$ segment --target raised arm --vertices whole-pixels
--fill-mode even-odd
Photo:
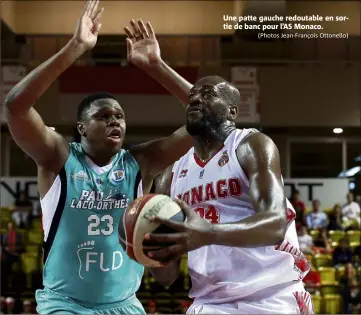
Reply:
[[[98,8],[98,1],[88,1],[78,23],[74,36],[62,50],[32,71],[10,91],[5,100],[5,112],[9,129],[15,141],[24,152],[32,158],[38,165],[55,172],[58,172],[67,158],[68,154],[68,145],[65,139],[60,135],[51,129],[46,127],[41,117],[33,107],[33,104],[39,99],[55,80],[87,50],[93,48],[96,43],[98,32],[100,27],[99,20],[102,10]]]
[[[130,22],[130,27],[124,27],[127,37],[128,60],[133,64],[144,71],[169,91],[172,95],[176,96],[185,108],[188,104],[189,92],[193,85],[186,80],[164,62],[161,57],[160,50],[154,31],[149,21],[145,23],[141,20],[136,21],[132,20]]]
[[[177,97],[186,108],[188,102],[188,96],[192,85],[173,70],[161,59],[159,45],[155,36],[154,30],[149,22],[144,23],[140,20],[136,22],[132,20],[129,27],[125,27],[125,31],[127,35],[128,60],[133,64],[147,73],[166,88],[171,93]],[[143,177],[151,179],[158,174],[164,171],[166,167],[172,164],[188,151],[193,144],[191,137],[188,134],[185,127],[182,127],[169,136],[142,144],[133,148],[131,152],[135,157],[140,165]]]

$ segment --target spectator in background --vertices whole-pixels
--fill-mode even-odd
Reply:
[[[325,229],[319,229],[319,232],[316,237],[313,241],[313,246],[314,244],[313,251],[315,253],[330,253],[332,250],[330,242],[327,236],[327,233]]]
[[[342,208],[340,204],[335,204],[331,213],[330,213],[328,218],[329,222],[327,229],[330,230],[343,230],[342,221],[341,216]]]
[[[326,228],[328,223],[327,219],[327,215],[322,211],[320,209],[320,201],[318,200],[313,200],[312,203],[312,212],[307,215],[306,219],[307,225],[309,229],[324,229]]]
[[[31,201],[29,199],[27,194],[23,191],[21,191],[19,196],[17,200],[15,202],[13,212],[11,217],[12,219],[15,223],[17,227],[22,228],[26,228],[30,226],[31,224],[32,219],[33,205]]]
[[[1,258],[1,282],[2,286],[1,289],[5,291],[9,285],[14,286],[15,284],[13,280],[14,273],[12,271],[14,264],[20,262],[20,255],[23,251],[24,247],[22,236],[16,232],[16,229],[13,223],[9,221],[8,226],[8,232],[1,236],[1,245],[2,249]]]
[[[6,310],[5,314],[16,314],[15,309],[15,301],[13,297],[7,297],[5,301],[6,303]]]
[[[360,227],[360,212],[361,212],[359,204],[354,201],[354,195],[350,192],[346,195],[347,201],[342,210],[342,218],[345,229],[359,229]]]
[[[346,314],[353,314],[354,309],[359,307],[360,301],[360,291],[359,286],[360,278],[351,263],[348,263],[346,266],[345,271],[340,280],[342,299],[343,297],[344,308],[343,312]]]
[[[301,225],[299,229],[298,230],[298,235],[299,247],[302,252],[308,254],[308,253],[312,253],[313,240],[311,236],[309,235],[307,231],[307,227],[305,225]]]
[[[319,290],[321,286],[321,278],[320,274],[317,270],[313,265],[311,265],[311,269],[304,278],[303,281],[305,285],[308,292],[312,294],[319,294],[320,292]]]
[[[34,314],[33,309],[33,308],[32,304],[30,300],[24,300],[23,303],[23,310],[22,314]]]
[[[346,238],[342,238],[341,240],[340,238],[339,245],[334,249],[333,256],[333,263],[335,267],[336,267],[350,263],[352,263],[352,253],[349,247],[349,243],[347,239]]]
[[[292,205],[294,208],[296,212],[296,217],[295,221],[297,230],[301,225],[303,225],[306,223],[305,218],[306,207],[303,201],[301,200],[300,199],[300,194],[298,190],[294,190],[292,193],[290,200]]]
[[[150,300],[149,302],[148,300],[147,306],[147,310],[148,310],[147,314],[160,314],[157,311],[157,306],[155,301],[154,300]]]

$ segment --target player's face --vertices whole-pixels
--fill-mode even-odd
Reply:
[[[212,84],[206,81],[201,80],[194,85],[190,92],[189,99],[189,104],[187,108],[187,130],[191,136],[205,136],[209,133],[218,129],[219,126],[226,121],[229,111],[229,107],[224,97],[222,89],[222,83],[218,84]]]
[[[95,151],[110,151],[116,154],[121,149],[126,130],[125,116],[123,110],[117,101],[110,99],[102,99],[94,102],[85,114],[84,128],[85,136],[89,145],[91,145]]]

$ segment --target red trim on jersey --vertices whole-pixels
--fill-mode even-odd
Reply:
[[[300,249],[295,247],[287,241],[285,240],[279,245],[275,246],[275,250],[278,250],[286,252],[292,255],[295,261],[294,264],[296,268],[300,272],[300,276],[299,280],[302,280],[310,270],[310,263],[306,257],[301,251]]]
[[[288,208],[286,210],[287,225],[287,229],[289,227],[293,220],[295,220],[296,216],[296,214],[292,209]]]
[[[285,212],[286,212],[287,227],[286,229],[287,231],[293,221],[295,220],[296,216],[295,210],[294,212],[291,208],[286,208]],[[276,249],[278,249],[280,245],[281,247],[282,241],[280,244],[276,246]]]
[[[193,154],[195,162],[201,167],[205,167],[207,163],[213,159],[215,155],[216,156],[224,147],[224,143],[213,155],[212,157],[211,157],[207,160],[203,162],[203,161],[199,159],[195,153]]]
[[[311,296],[307,291],[299,291],[297,292],[293,292],[293,294],[297,302],[300,312],[301,315],[305,315],[314,314],[313,306]]]

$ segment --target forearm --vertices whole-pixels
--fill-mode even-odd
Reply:
[[[58,77],[82,55],[85,50],[83,46],[74,40],[72,40],[55,55],[33,70],[10,91],[5,100],[8,111],[19,114],[27,112],[41,95],[53,84]]]
[[[160,284],[164,286],[168,286],[172,284],[177,278],[179,274],[180,270],[180,261],[175,261],[177,262],[173,262],[169,263],[166,267],[155,268],[151,268],[149,269],[156,281]]]
[[[228,224],[216,224],[212,225],[212,229],[210,239],[211,244],[236,247],[255,247],[276,245],[283,241],[285,232],[286,230],[287,222],[286,218],[278,213],[272,212],[261,212],[237,222]]]
[[[173,95],[177,97],[185,108],[188,104],[189,92],[193,85],[186,80],[170,67],[162,60],[154,64],[148,69],[145,70],[149,75],[169,91]]]

